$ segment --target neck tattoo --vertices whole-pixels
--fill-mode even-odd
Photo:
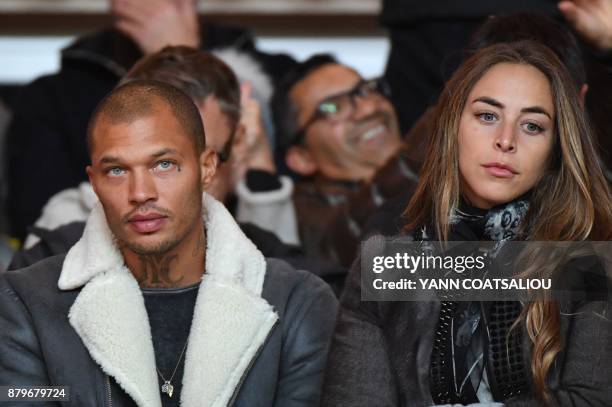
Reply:
[[[171,275],[171,264],[177,262],[179,258],[177,254],[170,255],[140,255],[139,257],[141,268],[137,279],[139,284],[158,288],[170,288],[177,287],[184,278],[184,276],[182,276],[172,279]]]

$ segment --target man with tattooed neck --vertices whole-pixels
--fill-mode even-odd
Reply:
[[[82,238],[67,254],[49,258],[30,267],[0,274],[0,386],[70,386],[70,406],[208,406],[318,406],[322,374],[338,302],[326,284],[310,273],[298,271],[280,260],[266,259],[244,235],[224,206],[205,192],[214,175],[218,156],[207,144],[199,112],[190,98],[176,88],[154,81],[137,81],[118,87],[102,101],[92,117],[87,134],[91,161],[86,171],[99,199],[89,218]]]

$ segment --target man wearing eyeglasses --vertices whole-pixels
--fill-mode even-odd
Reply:
[[[395,111],[386,95],[387,91],[380,80],[363,80],[356,71],[337,62],[330,55],[315,55],[292,70],[281,82],[273,98],[273,112],[277,134],[284,160],[289,169],[300,176],[293,196],[298,222],[299,236],[303,247],[309,256],[346,267],[352,262],[362,231],[362,225],[378,206],[399,192],[409,189],[417,177],[400,153],[403,145]]]

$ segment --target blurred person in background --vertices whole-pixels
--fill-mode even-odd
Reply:
[[[76,186],[86,178],[83,169],[87,164],[88,158],[85,142],[86,125],[95,106],[117,83],[122,76],[144,55],[153,53],[168,45],[185,45],[207,50],[223,47],[231,47],[250,54],[273,80],[293,62],[289,57],[268,55],[257,52],[252,35],[246,30],[216,25],[198,18],[196,0],[109,0],[113,25],[107,29],[83,36],[62,51],[60,71],[56,74],[41,77],[23,89],[17,97],[13,109],[13,119],[9,129],[7,149],[9,168],[8,174],[9,194],[8,210],[13,234],[22,240],[26,235],[26,228],[34,223],[46,202],[57,192]]]
[[[555,1],[547,0],[527,1],[475,0],[468,3],[452,1],[425,2],[418,0],[382,0],[381,23],[389,32],[391,47],[384,76],[388,81],[392,90],[391,99],[397,110],[401,128],[407,132],[429,105],[434,104],[446,80],[461,62],[462,54],[472,34],[488,16],[499,13],[509,13],[521,11],[549,14],[555,13]]]
[[[384,82],[377,79],[365,80],[353,69],[339,63],[330,55],[316,55],[301,63],[284,77],[276,88],[272,105],[280,153],[279,160],[298,178],[293,198],[297,219],[300,242],[308,256],[348,267],[354,258],[361,234],[361,223],[389,198],[409,190],[416,182],[415,164],[408,159],[401,136],[394,108],[387,98]]]
[[[207,134],[207,143],[216,153],[215,165],[218,170],[205,190],[221,202],[227,203],[236,185],[241,184],[237,207],[249,206],[248,217],[243,214],[240,225],[246,234],[266,256],[284,258],[296,266],[321,273],[327,269],[306,259],[297,247],[283,244],[277,235],[285,236],[287,229],[296,221],[290,197],[294,186],[287,176],[268,175],[276,172],[271,150],[261,120],[259,104],[250,94],[250,86],[246,85],[241,88],[232,69],[213,54],[184,46],[165,48],[140,60],[121,80],[121,84],[139,80],[153,80],[171,85],[187,94],[197,106]],[[26,241],[25,250],[17,252],[9,268],[14,269],[25,267],[49,256],[67,252],[81,237],[88,216],[99,200],[89,182],[82,182],[79,187],[65,190],[57,194],[48,202]],[[266,231],[255,224],[264,217]]]
[[[294,70],[293,79],[289,78],[278,86],[274,104],[275,118],[280,144],[286,151],[284,157],[290,169],[299,174],[308,182],[298,182],[295,197],[300,237],[307,253],[313,256],[334,261],[346,267],[353,261],[360,238],[379,233],[393,235],[400,231],[404,223],[401,215],[414,187],[434,121],[433,109],[429,109],[417,122],[404,138],[403,147],[363,188],[359,183],[341,182],[333,184],[336,195],[329,199],[320,183],[314,181],[327,171],[325,165],[344,157],[340,148],[330,148],[327,156],[320,155],[319,161],[311,160],[305,152],[322,151],[320,145],[304,142],[304,133],[299,133],[296,118],[309,108],[308,103],[315,103],[316,97],[312,96],[308,102],[296,103],[300,95],[290,101],[288,97],[293,84],[319,67],[331,62],[323,58],[314,58]],[[514,14],[487,20],[477,31],[466,48],[462,49],[461,56],[497,42],[509,42],[524,39],[534,39],[551,47],[570,71],[583,101],[590,94],[582,52],[576,40],[566,27],[540,14]],[[605,23],[612,20],[612,8],[603,8],[608,3],[599,4],[600,8],[576,9],[577,17],[568,17],[585,37],[589,35],[595,43],[595,38],[611,38],[612,24]],[[324,96],[331,95],[335,86],[342,82],[337,79],[325,81],[323,76],[312,75],[308,91],[315,92],[319,83]],[[329,113],[333,106],[320,103],[321,111],[314,116],[318,119],[334,115]],[[372,147],[369,151],[372,159],[385,158],[385,152]],[[315,132],[327,129],[324,123],[313,129],[305,129]],[[409,179],[398,182],[398,174],[407,174]],[[328,145],[333,137],[322,138]],[[349,180],[356,175],[352,174],[343,179]],[[605,41],[600,40],[600,47],[605,47]],[[604,142],[611,137],[600,137]],[[309,93],[301,92],[308,97]]]
[[[6,130],[11,114],[1,98],[0,100],[0,267],[4,266],[6,268],[12,257],[14,248],[9,245],[10,240],[8,234],[8,220],[6,217],[7,193],[7,184],[6,177],[7,165],[5,148],[6,142]]]
[[[427,107],[434,104],[446,80],[463,60],[463,52],[475,30],[490,16],[524,12],[546,15],[557,19],[573,28],[585,42],[581,44],[586,62],[588,82],[592,85],[586,99],[602,149],[602,158],[612,168],[612,137],[608,137],[608,132],[611,127],[612,106],[609,102],[608,90],[612,84],[612,0],[586,0],[574,1],[540,0],[519,1],[485,0],[470,1],[469,3],[452,1],[426,2],[415,0],[382,0],[381,22],[389,30],[391,48],[384,75],[392,91],[391,100],[397,110],[401,129],[405,132],[411,128]]]

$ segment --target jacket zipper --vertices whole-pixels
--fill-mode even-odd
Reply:
[[[110,379],[108,375],[106,375],[106,387],[108,399],[107,407],[112,407],[112,399],[111,386]]]
[[[274,329],[278,324],[278,318],[270,329],[265,339],[260,346],[242,375],[227,405],[228,407],[233,405],[244,382],[248,374],[252,368],[262,351],[264,347],[268,341]]]

